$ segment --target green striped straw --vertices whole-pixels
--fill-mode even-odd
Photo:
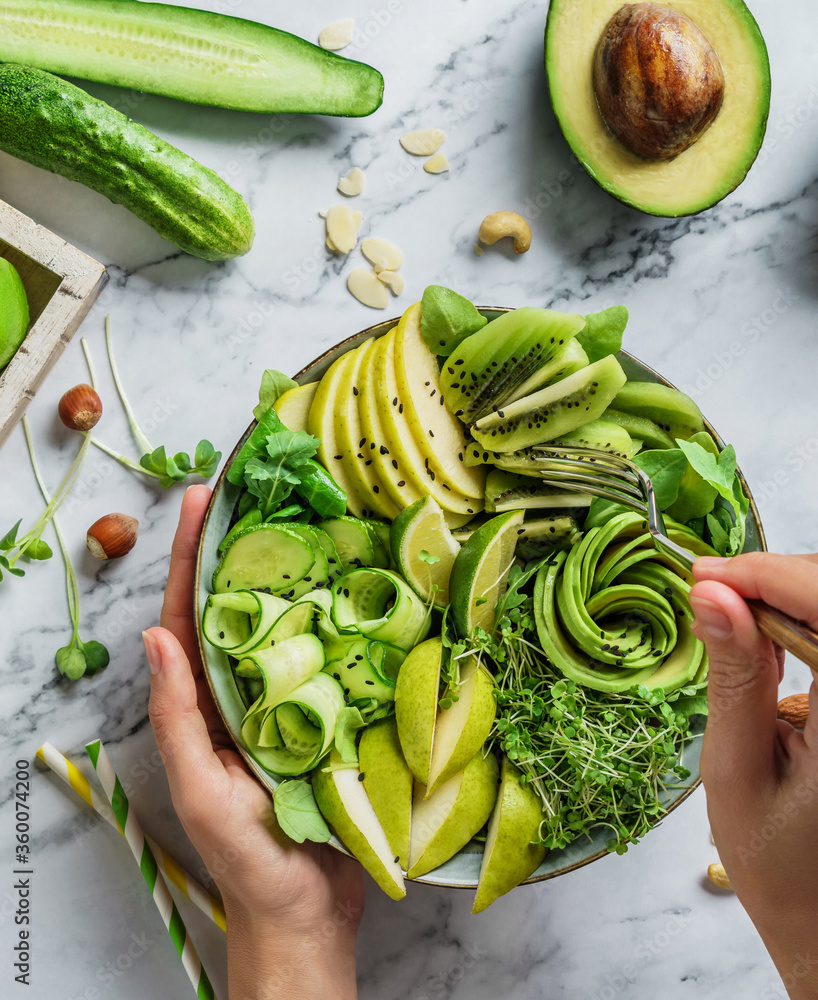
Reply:
[[[86,751],[95,769],[121,829],[145,880],[199,1000],[216,1000],[213,988],[163,878],[159,876],[158,865],[135,815],[130,809],[127,797],[101,741],[98,739],[86,745]]]

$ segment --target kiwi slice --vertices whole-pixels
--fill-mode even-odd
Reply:
[[[625,373],[613,355],[604,358],[566,378],[531,395],[518,400],[478,421],[471,431],[475,441],[487,450],[509,452],[553,441],[600,417],[626,381]]]
[[[441,391],[449,410],[468,424],[503,406],[534,373],[550,362],[585,325],[583,316],[530,307],[523,307],[501,315],[462,341],[443,363],[440,379]]]
[[[632,439],[627,430],[613,422],[601,418],[592,421],[561,437],[550,442],[549,445],[562,448],[569,448],[573,447],[594,449],[627,458],[633,457],[637,450]]]
[[[537,370],[533,375],[517,388],[506,402],[510,402],[532,393],[538,389],[556,382],[573,374],[590,363],[590,359],[578,340],[572,338],[551,361]]]
[[[618,424],[628,432],[632,438],[636,438],[642,441],[645,447],[653,449],[669,449],[675,447],[675,443],[667,433],[654,421],[649,418],[622,411],[609,407],[603,414],[603,419]]]
[[[629,381],[617,394],[612,402],[612,408],[635,416],[646,417],[654,422],[674,440],[678,438],[687,439],[704,429],[702,415],[696,403],[688,396],[675,388],[658,383]]]
[[[503,512],[508,510],[529,509],[575,509],[589,506],[592,500],[590,495],[566,491],[542,482],[532,476],[496,469],[488,474],[486,485],[486,510],[490,512]]]

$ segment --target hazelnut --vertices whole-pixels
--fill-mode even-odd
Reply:
[[[697,25],[680,11],[654,3],[625,4],[611,18],[596,48],[593,66],[593,85],[602,117],[617,139],[633,153],[651,160],[671,160],[695,143],[713,122],[721,107],[724,94],[724,77],[721,63],[709,40]]]
[[[75,386],[64,393],[58,404],[58,415],[63,424],[70,429],[86,432],[92,429],[98,422],[102,414],[102,402],[95,389],[90,385],[83,383]]]
[[[88,549],[97,559],[106,560],[120,557],[129,553],[136,543],[138,531],[138,522],[135,518],[119,513],[111,513],[100,518],[87,530],[86,544]]]

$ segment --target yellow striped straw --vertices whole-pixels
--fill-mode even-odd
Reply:
[[[226,932],[226,918],[222,903],[214,897],[163,848],[151,838],[144,835],[167,882],[173,885],[220,928]],[[36,756],[70,787],[107,822],[124,836],[109,802],[77,767],[47,741],[37,752]]]

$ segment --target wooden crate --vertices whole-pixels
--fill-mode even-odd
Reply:
[[[0,200],[0,254],[18,270],[27,294],[30,313],[30,328],[25,340],[0,376],[0,447],[19,420],[47,374],[74,334],[109,277],[104,266],[4,202]]]

